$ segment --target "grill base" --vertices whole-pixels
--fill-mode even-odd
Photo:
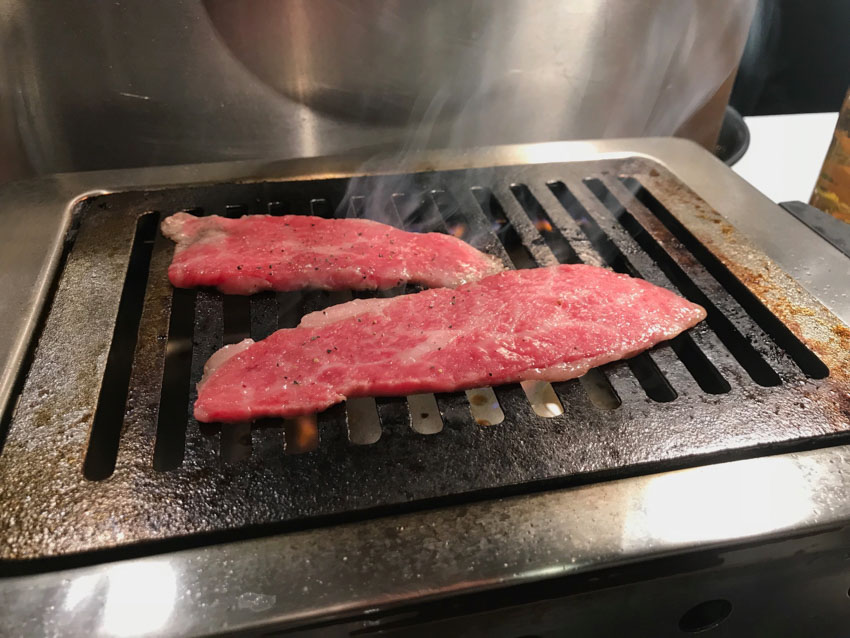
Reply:
[[[715,213],[662,167],[648,160],[627,159],[357,178],[206,186],[104,195],[83,200],[76,213],[77,226],[0,459],[2,559],[44,558],[203,533],[220,539],[618,477],[841,441],[850,428],[850,402],[842,370],[848,370],[839,322],[792,283],[782,292],[768,284],[780,274],[766,270],[757,285],[739,278],[688,229],[715,226],[727,240],[734,237]],[[564,414],[543,418],[520,385],[494,388],[505,422],[489,427],[479,425],[465,393],[436,394],[441,427],[437,434],[422,435],[419,421],[435,419],[402,398],[382,398],[356,412],[339,406],[317,416],[318,443],[312,451],[311,423],[263,423],[251,428],[202,428],[188,414],[205,358],[224,343],[294,325],[303,314],[342,299],[324,292],[231,298],[207,291],[173,291],[165,278],[172,246],[155,231],[157,218],[182,209],[236,215],[255,213],[360,214],[413,229],[455,232],[518,268],[582,261],[638,275],[710,306],[710,319],[682,337],[629,361],[608,365],[586,378],[553,386]],[[800,313],[793,333],[777,315],[776,295]],[[362,431],[375,428],[377,414],[381,437],[370,445],[356,445]],[[769,311],[747,286],[774,295]]]

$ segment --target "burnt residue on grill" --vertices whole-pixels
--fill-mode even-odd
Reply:
[[[828,366],[825,362],[837,358],[842,362],[850,348],[849,329],[842,322],[808,294],[796,281],[758,250],[717,212],[713,210],[689,188],[664,168],[644,159],[629,159],[618,169],[619,181],[632,192],[636,201],[680,221],[687,220],[686,232],[714,258],[784,326],[823,362],[821,366],[811,360],[810,365],[816,376],[826,376],[827,370],[832,376],[846,380],[850,379],[850,366]]]
[[[104,195],[83,200],[77,213],[79,228],[58,281],[0,458],[0,559],[25,559],[49,557],[203,533],[246,534],[246,529],[278,529],[440,504],[836,442],[850,431],[850,331],[662,167],[642,158],[360,178],[352,189],[346,179],[212,185]],[[204,360],[224,343],[296,325],[303,314],[365,293],[285,293],[233,299],[210,291],[174,291],[166,281],[173,245],[158,233],[151,244],[150,221],[182,209],[199,214],[294,213],[370,215],[409,229],[455,233],[517,269],[583,261],[638,276],[712,306],[713,319],[633,360],[607,365],[578,380],[533,389],[514,384],[471,392],[358,400],[297,421],[268,420],[251,426],[201,426],[190,415]],[[372,294],[405,294],[402,289]]]

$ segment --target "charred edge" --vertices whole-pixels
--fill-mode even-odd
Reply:
[[[189,403],[194,324],[195,290],[175,289],[173,294],[166,355],[154,452],[154,469],[158,471],[169,471],[179,467],[183,460],[188,419],[187,405]]]
[[[668,209],[634,178],[628,177],[620,180],[648,210],[660,220],[664,225],[696,258],[717,281],[721,283],[731,295],[760,327],[784,350],[808,377],[818,379],[828,377],[829,368],[778,318],[712,253],[691,233],[678,221]]]
[[[591,191],[638,244],[655,262],[661,270],[680,291],[689,300],[704,307],[707,313],[706,322],[756,384],[766,387],[781,385],[781,378],[753,347],[750,342],[735,326],[732,322],[699,287],[676,261],[667,252],[625,208],[600,180],[591,179],[584,182]]]
[[[547,185],[553,194],[587,237],[595,249],[614,271],[643,279],[642,275],[562,182],[552,182]],[[693,341],[690,335],[683,333],[669,342],[675,353],[704,392],[711,394],[722,394],[730,391],[732,387],[700,348]]]
[[[159,213],[149,212],[138,218],[118,308],[116,319],[83,467],[83,475],[90,480],[102,480],[109,477],[114,471],[129,389],[129,383],[148,278],[150,264],[159,218]]]
[[[554,225],[551,218],[526,185],[514,184],[510,189],[560,263],[582,263],[581,259],[572,247]],[[650,356],[644,353],[638,355],[629,361],[629,365],[642,388],[650,399],[659,402],[668,402],[677,398],[677,393]],[[617,265],[623,268],[623,272],[639,276],[637,272],[614,246],[615,253],[621,258]]]
[[[524,244],[516,231],[510,223],[505,212],[500,203],[490,189],[481,187],[472,187],[471,191],[484,215],[491,226],[492,230],[504,247],[511,261],[516,269],[522,269],[535,268],[537,265],[532,255]]]

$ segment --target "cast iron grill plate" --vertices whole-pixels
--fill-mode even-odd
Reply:
[[[846,376],[846,327],[804,293],[789,290],[785,315],[819,322],[826,336],[801,340],[800,324],[786,325],[759,299],[778,275],[769,268],[745,283],[690,230],[693,225],[732,241],[735,231],[674,176],[647,159],[629,159],[338,179],[211,185],[109,194],[86,199],[80,204],[53,295],[0,453],[0,558],[14,561],[112,549],[158,540],[226,538],[493,496],[830,443],[850,429]],[[452,232],[517,268],[581,262],[611,267],[674,290],[708,308],[709,319],[683,335],[629,361],[606,365],[580,380],[538,387],[533,403],[518,384],[489,391],[359,400],[305,419],[232,426],[198,425],[190,411],[204,361],[222,344],[296,325],[302,314],[351,298],[351,293],[306,292],[229,297],[210,291],[173,290],[165,276],[174,246],[159,233],[159,220],[180,209],[202,214],[301,213],[366,216],[417,231]],[[751,265],[764,257],[748,253]]]

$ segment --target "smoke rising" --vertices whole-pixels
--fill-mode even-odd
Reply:
[[[380,3],[383,17],[376,24],[373,38],[387,40],[387,47],[399,60],[375,60],[374,75],[362,88],[371,111],[382,102],[408,105],[408,115],[392,151],[376,157],[362,166],[363,174],[394,165],[403,166],[421,150],[577,139],[674,135],[731,82],[745,43],[756,0],[645,0],[493,2],[478,0],[449,5],[443,2],[417,3],[417,9],[406,3]],[[366,196],[365,217],[391,222],[386,204],[395,194],[417,192],[412,178],[397,176],[378,181],[359,178],[352,179],[347,194]],[[403,39],[411,35],[405,25],[414,10],[427,34],[414,42],[424,48],[416,52],[404,50]],[[344,201],[339,214],[352,215],[352,208]],[[398,66],[409,66],[411,77],[398,73]],[[440,19],[449,14],[455,22],[451,25]],[[417,64],[409,62],[412,55],[422,59]]]

